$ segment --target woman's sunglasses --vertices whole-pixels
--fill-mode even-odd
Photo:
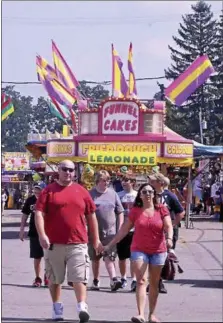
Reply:
[[[142,194],[144,195],[149,194],[150,195],[154,193],[154,191],[152,190],[142,190]]]

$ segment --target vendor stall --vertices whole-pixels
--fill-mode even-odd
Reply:
[[[155,100],[149,108],[134,99],[122,99],[110,98],[100,103],[98,108],[91,109],[80,111],[79,116],[79,134],[71,139],[60,138],[47,140],[47,161],[50,163],[57,163],[66,158],[74,161],[79,164],[79,171],[82,172],[84,166],[87,163],[93,167],[94,171],[101,169],[105,169],[116,174],[124,172],[123,166],[130,172],[136,176],[140,177],[142,183],[142,176],[146,180],[148,174],[154,166],[159,165],[165,173],[167,165],[187,167],[193,164],[193,142],[182,137],[164,126],[165,116],[165,102]]]
[[[186,139],[164,126],[165,116],[165,102],[161,101],[153,101],[148,108],[139,101],[134,99],[124,99],[109,98],[101,103],[97,108],[86,109],[79,112],[79,132],[77,136],[73,137],[48,138],[47,143],[47,147],[44,151],[44,143],[29,140],[30,144],[37,144],[46,155],[46,158],[51,167],[48,166],[48,172],[52,168],[56,170],[56,164],[65,158],[72,160],[80,165],[80,171],[84,164],[88,163],[94,166],[94,171],[102,168],[118,172],[124,165],[133,173],[141,176],[146,174],[156,165],[161,165],[162,170],[165,171],[166,165],[179,166],[183,166],[187,167],[192,164],[193,159],[193,142]],[[40,166],[46,169],[46,165],[43,160],[36,161],[36,165],[32,164],[33,169]]]

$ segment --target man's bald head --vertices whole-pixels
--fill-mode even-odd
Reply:
[[[75,175],[75,166],[73,162],[69,160],[64,160],[62,161],[61,161],[58,168],[59,180],[60,184],[61,184],[64,186],[70,185],[72,182]]]

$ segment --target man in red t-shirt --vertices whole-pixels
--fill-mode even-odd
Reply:
[[[70,160],[65,160],[60,163],[58,170],[59,179],[53,183],[49,184],[41,193],[36,204],[36,210],[35,221],[41,246],[44,248],[44,252],[46,271],[50,285],[49,287],[53,303],[53,319],[58,320],[63,319],[63,305],[60,301],[61,285],[65,278],[66,267],[67,269],[67,278],[73,285],[77,300],[77,308],[80,320],[83,323],[89,320],[88,308],[86,302],[86,286],[89,274],[89,260],[87,244],[88,242],[87,225],[92,236],[93,245],[97,253],[97,251],[101,244],[99,240],[97,220],[95,214],[95,205],[87,190],[78,184],[72,182],[75,173],[74,164]]]

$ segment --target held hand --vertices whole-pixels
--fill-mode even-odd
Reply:
[[[49,249],[50,245],[50,243],[49,239],[46,234],[40,237],[39,238],[40,244],[43,249]]]
[[[96,252],[96,255],[100,255],[103,251],[104,248],[101,242],[100,241],[99,239],[94,245],[94,248]]]
[[[167,248],[170,249],[173,247],[173,241],[171,239],[167,239]]]
[[[107,252],[109,251],[111,247],[110,248],[109,244],[105,246],[104,247],[103,252],[105,253],[109,253]]]
[[[20,229],[19,235],[19,239],[22,241],[24,241],[26,234],[24,230],[22,229]]]

